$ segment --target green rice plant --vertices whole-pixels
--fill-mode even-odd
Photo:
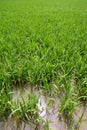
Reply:
[[[19,100],[14,102],[15,103],[10,104],[11,106],[11,111],[12,109],[11,116],[13,116],[13,115],[18,117],[18,118],[23,120],[26,121],[32,122],[37,124],[38,120],[39,120],[38,107],[37,108],[38,99],[35,95],[31,94],[30,95],[29,91],[27,96],[29,97],[25,98],[21,96],[23,95],[21,95]]]
[[[12,98],[12,94],[10,93],[11,89],[10,91],[9,87],[5,88],[2,88],[0,92],[0,118],[4,118],[2,117],[6,118],[10,115],[11,111],[11,106],[10,108],[9,102],[11,102]]]
[[[0,98],[0,104],[1,102],[0,109],[0,115],[3,116],[7,108],[13,113],[17,114],[18,116],[23,117],[24,113],[29,114],[28,110],[26,109],[33,110],[33,103],[29,109],[28,101],[23,100],[18,102],[16,102],[13,106],[11,101],[8,97],[10,90],[5,93],[5,89],[8,89],[8,86],[12,87],[12,84],[16,84],[29,82],[32,86],[38,85],[39,89],[43,89],[50,95],[53,88],[58,93],[61,100],[61,108],[60,112],[65,114],[69,118],[72,114],[79,101],[83,102],[87,100],[87,37],[86,39],[87,33],[87,17],[86,10],[87,0],[81,1],[83,0],[73,0],[73,2],[70,0],[40,0],[35,0],[31,1],[27,0],[4,0],[0,2]],[[72,78],[74,79],[75,85],[74,89],[71,83]],[[56,84],[56,90],[54,85],[52,84]],[[63,94],[63,98],[59,95]],[[6,102],[7,105],[4,104],[3,101]],[[37,102],[35,99],[35,103]]]
[[[44,130],[49,130],[49,121],[47,119],[45,122]]]
[[[72,115],[75,110],[79,105],[77,96],[78,96],[76,92],[77,90],[76,91],[75,86],[71,85],[71,83],[67,83],[65,87],[64,85],[65,93],[64,92],[63,97],[59,97],[61,98],[61,100],[60,115],[62,115],[67,123],[68,123],[69,127],[72,127],[73,126],[72,122],[73,124],[73,120]]]

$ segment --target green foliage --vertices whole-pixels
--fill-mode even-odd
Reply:
[[[28,92],[28,96],[27,99],[23,97],[22,96],[21,94],[21,99],[20,99],[15,102],[11,104],[10,104],[12,112],[11,111],[11,116],[14,115],[19,116],[17,117],[25,121],[31,121],[35,123],[35,120],[37,124],[37,119],[39,119],[38,109],[37,105],[38,101],[38,98],[36,96],[29,93]]]
[[[2,117],[7,118],[9,116],[16,116],[16,117],[25,121],[27,121],[32,122],[37,124],[39,120],[38,107],[37,108],[38,98],[34,95],[33,95],[28,92],[27,96],[26,98],[21,95],[19,98],[19,100],[13,101],[12,99],[12,95],[11,88],[10,90],[8,86],[7,88],[3,88],[0,93],[0,119],[4,118]]]
[[[0,118],[9,116],[11,112],[10,106],[9,103],[11,101],[12,97],[11,93],[9,93],[10,90],[8,86],[7,88],[3,88],[0,92]]]
[[[7,88],[13,84],[29,82],[34,85],[42,86],[47,92],[51,91],[52,83],[55,83],[58,88],[57,91],[64,94],[64,99],[61,104],[61,112],[67,111],[69,117],[75,108],[76,102],[79,102],[75,99],[81,99],[82,101],[87,100],[87,12],[86,8],[87,2],[86,0],[45,0],[4,0],[0,2],[0,91],[1,89],[0,96],[0,116],[2,116],[9,107],[8,101],[10,100],[8,94],[6,95],[5,91],[3,91],[3,87]],[[33,110],[34,104],[38,101],[33,102],[33,99],[31,105],[26,104],[23,99],[23,103],[15,104],[15,108],[12,110],[20,116],[24,116],[21,114],[29,114],[29,111],[25,110]],[[74,81],[74,90],[71,84],[72,78]],[[18,108],[16,107],[18,104]]]

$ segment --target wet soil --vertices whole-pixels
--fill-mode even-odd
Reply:
[[[79,130],[87,130],[87,107],[85,106],[86,107],[83,106],[79,106],[81,107],[77,108],[73,115],[74,124],[74,128],[78,129]]]

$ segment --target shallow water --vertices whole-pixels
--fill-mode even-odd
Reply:
[[[27,124],[26,125],[23,121],[22,124],[20,121],[20,123],[16,120],[11,120],[13,119],[5,121],[0,122],[0,130],[36,130],[32,128]]]
[[[73,114],[73,119],[74,119],[74,126],[77,126],[77,127],[79,130],[87,130],[87,107],[86,106],[84,107],[84,106],[80,106],[79,108],[77,108],[77,110],[74,112],[74,114]],[[78,126],[77,126],[78,125]]]
[[[63,119],[60,122],[59,118],[59,114],[58,116],[59,108],[58,110],[60,102],[60,101],[57,95],[56,97],[55,95],[54,99],[52,99],[44,94],[43,91],[32,90],[31,87],[29,87],[28,83],[26,86],[25,84],[25,89],[30,92],[35,93],[37,93],[35,94],[39,97],[38,104],[39,113],[40,117],[44,120],[40,122],[40,126],[38,127],[37,128],[34,124],[32,125],[31,123],[31,126],[29,121],[29,124],[22,121],[20,121],[16,118],[10,118],[9,116],[8,120],[2,121],[0,123],[0,130],[65,130],[69,130],[69,129]],[[82,106],[80,107],[74,112],[73,117],[74,123],[73,130],[87,130],[87,108],[85,108]],[[13,90],[13,102],[17,100],[21,99],[20,94],[21,93],[23,97],[27,99],[27,92],[26,94],[24,90],[21,86],[20,88],[17,88]],[[52,100],[53,101],[49,104],[51,105],[46,105],[48,104],[48,100]],[[49,129],[46,127],[46,123],[49,122],[48,124],[49,128]],[[83,114],[83,117],[81,121],[81,123],[79,119],[82,117]],[[78,124],[79,121],[79,126]],[[46,128],[48,129],[45,129]]]

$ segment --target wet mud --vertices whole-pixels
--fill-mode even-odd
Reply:
[[[74,128],[78,130],[87,130],[87,107],[85,106],[79,106],[81,107],[77,108],[73,115],[74,124]]]

